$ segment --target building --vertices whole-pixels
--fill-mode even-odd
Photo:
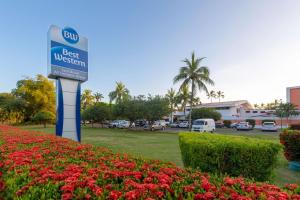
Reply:
[[[194,108],[213,108],[222,115],[221,120],[229,120],[233,122],[237,122],[244,121],[247,119],[254,119],[256,122],[256,126],[258,129],[261,125],[263,120],[273,120],[279,125],[283,125],[285,127],[289,124],[296,123],[300,123],[300,115],[290,117],[288,121],[285,119],[281,119],[275,115],[275,110],[259,109],[254,109],[250,103],[246,100],[240,100],[236,101],[230,101],[222,102],[206,103],[194,106]],[[300,112],[300,86],[295,87],[287,87],[286,92],[287,102],[291,103],[297,106]],[[180,120],[184,120],[188,119],[190,109],[188,106],[185,111],[177,111],[173,113],[174,119]]]
[[[238,101],[230,101],[222,102],[206,103],[194,106],[194,108],[212,108],[216,110],[221,114],[222,118],[222,120],[227,120],[240,121],[242,117],[242,114],[245,113],[245,110],[249,110],[253,109],[251,104],[246,100],[240,100]],[[174,112],[173,116],[179,120],[183,120],[186,119],[189,114],[190,109],[188,106],[185,111],[186,112],[178,111]]]
[[[297,87],[288,87],[286,90],[286,92],[287,102],[291,103],[297,106],[298,109],[300,109],[300,86],[295,86]]]

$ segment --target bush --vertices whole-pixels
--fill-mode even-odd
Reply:
[[[230,128],[231,127],[231,123],[233,123],[229,120],[224,120],[223,122],[225,127]]]
[[[192,110],[192,118],[193,120],[197,119],[210,118],[215,119],[213,120],[217,121],[221,119],[221,114],[214,109],[210,108],[197,108]]]
[[[256,123],[254,119],[246,119],[245,121],[249,123],[252,127],[253,128],[254,128]]]
[[[182,157],[185,167],[199,168],[201,170],[205,172],[210,172],[220,174],[228,174],[232,176],[242,176],[254,179],[260,181],[264,181],[269,179],[276,164],[278,154],[282,146],[266,140],[236,136],[229,136],[214,134],[181,133],[179,136],[179,140]]]
[[[292,161],[300,161],[300,131],[296,130],[287,130],[287,129],[280,133],[280,141],[284,146],[284,154],[287,160]]]
[[[52,123],[54,121],[55,117],[55,116],[52,112],[46,111],[41,111],[37,113],[36,113],[33,118],[33,121],[40,123],[41,123],[45,126],[43,127],[46,128],[46,124],[48,123]]]
[[[300,124],[291,124],[289,128],[292,130],[300,130]]]

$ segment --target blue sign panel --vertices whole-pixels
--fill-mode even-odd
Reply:
[[[48,33],[48,77],[57,79],[58,78],[64,78],[81,81],[82,83],[88,79],[88,42],[86,38],[81,36],[73,29],[69,27],[66,27],[62,29],[56,26],[50,26]]]
[[[85,72],[88,72],[88,52],[78,49],[53,41],[51,41],[51,65],[59,66],[63,67],[77,70]]]

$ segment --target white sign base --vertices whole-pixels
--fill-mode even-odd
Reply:
[[[61,137],[68,138],[80,142],[81,140],[81,129],[80,106],[80,93],[81,89],[80,88],[81,82],[79,81],[71,80],[62,78],[58,78],[56,82],[56,107],[57,111],[56,122],[56,135]]]

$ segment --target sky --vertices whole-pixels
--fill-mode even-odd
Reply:
[[[69,26],[74,28],[79,34],[89,38],[89,80],[82,85],[83,90],[87,88],[103,94],[108,101],[108,93],[114,89],[116,81],[122,81],[130,91],[131,95],[164,94],[172,87],[178,90],[179,84],[173,85],[173,79],[183,65],[182,59],[190,57],[193,50],[200,57],[206,57],[202,64],[209,67],[215,85],[208,90],[220,90],[224,92],[225,96],[224,100],[247,100],[251,103],[267,103],[277,99],[286,100],[286,87],[300,86],[300,0],[209,0],[205,1],[197,0],[193,1],[167,0],[111,0],[95,1],[55,0],[35,1],[11,0],[1,2],[0,9],[0,92],[7,92],[16,87],[16,82],[25,77],[33,77],[37,74],[47,75],[47,35],[48,27],[52,24],[62,27]],[[202,102],[209,102],[204,92],[198,93]]]

